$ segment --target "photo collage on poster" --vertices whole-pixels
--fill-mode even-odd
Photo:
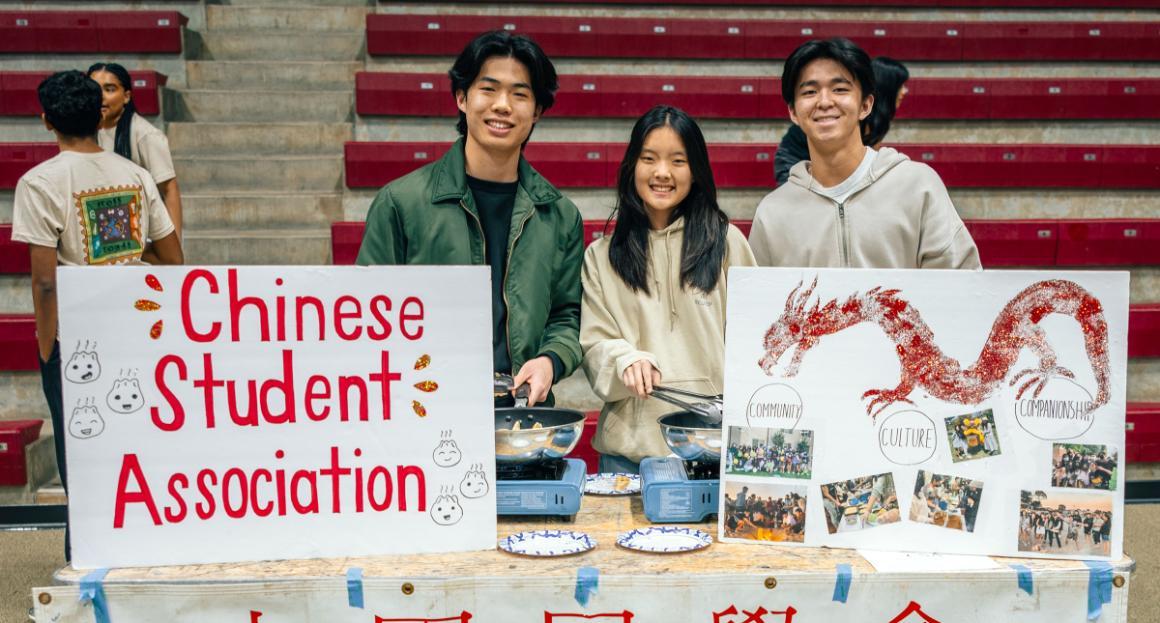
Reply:
[[[807,488],[803,482],[812,478],[813,431],[755,427],[729,427],[723,470],[728,479],[724,484],[723,520],[725,536],[758,541],[801,543],[805,541],[805,525]]]
[[[1053,443],[1051,447],[1050,490],[1021,491],[1018,546],[1020,551],[1048,554],[1110,556],[1113,498],[1110,493],[1117,490],[1119,477],[1117,449],[1108,445],[1072,443]]]

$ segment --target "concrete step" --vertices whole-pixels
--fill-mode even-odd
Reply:
[[[306,7],[315,6],[371,6],[375,5],[375,0],[288,0],[284,2],[280,0],[206,0],[207,7],[218,5],[263,7],[302,6]]]
[[[1091,144],[1160,144],[1160,121],[1142,120],[1096,122],[1074,121],[1009,121],[899,120],[892,124],[886,143],[1050,143]],[[453,116],[427,118],[358,116],[355,129],[356,141],[451,141],[458,137]],[[537,125],[532,140],[544,142],[612,142],[627,143],[635,119],[583,118],[552,118],[550,109]],[[698,121],[708,143],[777,143],[789,126],[789,121],[702,119]]]
[[[342,197],[340,193],[324,194],[305,193],[233,192],[226,195],[200,194],[185,194],[182,198],[185,225],[193,231],[202,230],[230,229],[243,232],[254,228],[323,228],[342,218]]]
[[[187,80],[190,89],[220,90],[348,90],[353,92],[356,72],[363,69],[364,63],[356,61],[298,61],[294,62],[272,61],[190,61],[187,65]]]
[[[353,118],[354,93],[352,89],[336,91],[292,91],[184,90],[177,92],[170,113],[172,119],[182,121],[217,122],[233,121],[276,122],[301,121],[326,122],[344,122]]]
[[[67,496],[62,485],[61,485],[59,477],[39,488],[34,495],[33,504],[42,505],[63,505],[67,504]]]
[[[5,274],[0,276],[0,314],[31,314],[33,310],[31,291],[31,280],[29,275],[13,275]]]
[[[185,234],[186,260],[188,264],[223,265],[330,265],[330,228],[313,228],[274,230],[257,230],[239,231],[235,229],[211,230],[196,230],[192,228]]]
[[[58,471],[56,467],[56,459],[54,441],[50,422],[45,421],[41,435],[37,440],[25,447],[25,468],[27,472],[27,483],[19,486],[0,486],[0,506],[9,505],[23,505],[35,503],[36,492],[54,479],[59,479]]]
[[[174,164],[184,192],[206,194],[231,194],[237,191],[271,191],[275,192],[304,191],[330,193],[342,190],[343,170],[343,160],[341,155],[283,156],[256,157],[251,155],[232,155],[228,156],[212,156],[174,157]]]
[[[349,61],[363,58],[365,51],[365,32],[324,32],[295,30],[275,31],[263,30],[221,29],[202,33],[201,60],[244,60],[248,61],[273,60]]]
[[[0,419],[6,419],[49,418],[49,411],[44,398],[39,371],[0,371]]]
[[[265,123],[247,122],[237,123],[215,122],[200,122],[194,123],[176,122],[170,124],[167,132],[171,150],[183,156],[224,154],[231,153],[286,155],[325,154],[342,154],[344,142],[353,139],[353,126],[349,123],[323,123],[315,122]]]
[[[265,6],[210,5],[206,7],[207,30],[228,29],[294,30],[309,31],[364,31],[366,15],[370,10],[368,6],[321,6],[269,4]]]

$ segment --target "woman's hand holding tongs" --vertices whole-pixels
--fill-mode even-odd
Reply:
[[[622,376],[623,383],[633,394],[640,398],[646,398],[651,394],[655,385],[659,385],[661,381],[661,374],[648,359],[641,359],[628,366]]]

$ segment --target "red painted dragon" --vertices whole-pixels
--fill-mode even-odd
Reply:
[[[864,392],[862,399],[872,398],[866,412],[874,418],[895,402],[913,403],[908,397],[917,386],[940,400],[973,406],[991,396],[1006,378],[1023,348],[1029,348],[1039,359],[1039,366],[1017,372],[1009,382],[1011,387],[1022,381],[1017,392],[1017,399],[1033,387],[1037,398],[1053,375],[1074,378],[1074,373],[1056,364],[1056,357],[1039,322],[1052,312],[1074,317],[1083,331],[1085,347],[1098,386],[1089,413],[1109,401],[1109,375],[1107,326],[1100,301],[1078,284],[1064,280],[1045,280],[1028,286],[1007,303],[996,319],[976,363],[967,368],[944,354],[934,341],[934,334],[915,307],[899,296],[901,290],[876,287],[861,294],[855,293],[844,301],[832,300],[823,305],[819,299],[806,309],[817,283],[817,279],[803,291],[801,281],[788,296],[782,316],[767,330],[763,340],[765,353],[758,363],[766,374],[772,376],[775,364],[792,347],[797,347],[783,374],[787,377],[795,376],[805,353],[823,337],[865,322],[876,322],[896,346],[901,365],[901,379],[894,389],[874,389]]]

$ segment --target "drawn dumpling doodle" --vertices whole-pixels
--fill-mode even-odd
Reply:
[[[70,435],[78,439],[89,439],[99,435],[105,430],[105,422],[94,403],[94,399],[90,398],[83,401],[78,401],[77,405],[73,410],[68,423],[68,430]]]
[[[76,349],[70,357],[64,369],[64,378],[72,383],[81,384],[92,383],[100,378],[101,368],[95,342],[86,341],[82,344],[78,341]]]
[[[482,462],[471,465],[460,484],[460,491],[466,499],[476,499],[484,496],[489,490],[489,486],[486,474],[483,470]]]
[[[126,414],[134,412],[142,408],[145,403],[144,397],[140,387],[139,379],[134,376],[129,376],[128,371],[121,371],[120,378],[116,379],[106,398],[107,405],[116,413]]]
[[[434,463],[440,467],[451,467],[456,465],[462,460],[462,453],[454,439],[451,438],[452,430],[443,430],[441,433],[441,440],[434,450],[432,455]]]
[[[780,358],[795,345],[795,351],[782,376],[795,377],[804,356],[821,338],[866,322],[876,323],[895,344],[901,367],[901,378],[896,388],[868,389],[861,398],[870,398],[866,413],[874,418],[895,402],[914,404],[908,397],[918,386],[939,400],[970,405],[978,404],[996,393],[1025,347],[1039,359],[1038,366],[1016,372],[1007,383],[1013,387],[1019,382],[1017,399],[1034,387],[1034,398],[1040,394],[1052,377],[1076,378],[1073,372],[1057,364],[1055,353],[1040,322],[1051,313],[1072,316],[1082,329],[1086,353],[1098,388],[1088,408],[1088,414],[1109,402],[1108,328],[1100,301],[1078,284],[1065,280],[1045,280],[1030,285],[1014,296],[1000,312],[975,363],[964,370],[960,362],[944,354],[935,341],[934,333],[914,306],[901,296],[901,290],[878,287],[850,295],[845,301],[831,300],[822,306],[820,298],[807,307],[818,279],[802,291],[802,281],[788,295],[783,312],[764,334],[763,342],[764,354],[757,363],[771,377]]]
[[[453,495],[453,487],[444,487],[440,495],[436,498],[431,507],[430,515],[435,524],[442,526],[449,526],[458,523],[463,517],[464,512],[457,495]]]

